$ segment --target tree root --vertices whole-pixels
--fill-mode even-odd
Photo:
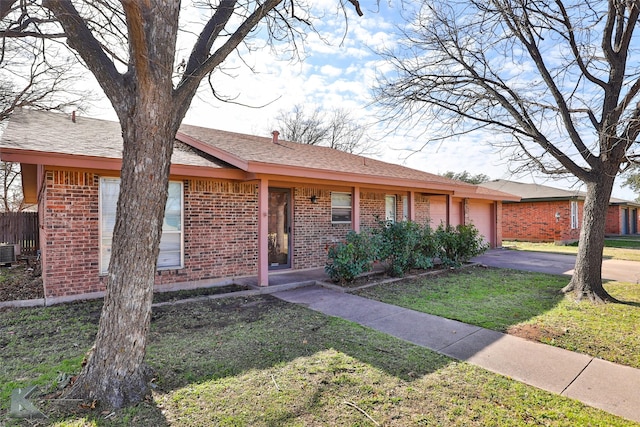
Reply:
[[[577,288],[572,279],[560,292],[566,295],[572,294],[576,302],[588,301],[596,305],[610,303],[622,303],[622,302],[613,297],[601,287],[601,290],[588,290]]]

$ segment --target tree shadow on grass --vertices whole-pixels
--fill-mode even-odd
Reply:
[[[611,295],[616,299],[610,304],[617,304],[640,308],[640,301],[625,300],[624,297],[617,296]],[[605,289],[609,283],[612,287],[614,285],[622,282],[614,280],[608,280],[604,279],[602,282]],[[608,293],[611,292],[611,289],[606,289]],[[640,286],[636,284],[632,284],[632,286]],[[622,283],[624,286],[624,281]]]
[[[154,311],[148,360],[158,371],[158,385],[164,390],[182,387],[189,383],[232,376],[254,369],[264,369],[302,357],[307,357],[328,349],[334,349],[404,380],[409,381],[436,370],[450,363],[450,359],[428,350],[341,319],[333,318],[269,296],[217,300],[162,308]]]
[[[238,375],[254,370],[263,370],[289,363],[299,358],[311,357],[331,349],[406,381],[412,381],[449,364],[451,359],[415,345],[337,318],[330,317],[269,296],[218,299],[154,308],[146,361],[156,370],[156,391],[161,395],[191,385]],[[79,371],[79,360],[92,344],[102,303],[94,301],[43,308],[15,310],[0,317],[20,341],[38,346],[38,354],[57,353],[57,358],[78,360],[69,370],[70,375]],[[43,406],[51,422],[77,422],[80,418],[101,426],[147,425],[162,426],[169,425],[162,408],[152,400],[118,411],[109,411],[98,406],[91,408],[92,402],[77,402],[61,406],[49,397],[50,401]],[[9,375],[24,376],[24,386],[39,380],[44,391],[52,384],[32,372],[56,370],[55,365],[47,360],[34,361],[30,374],[22,371],[18,361],[34,352],[33,347],[9,344],[4,363]],[[20,426],[34,425],[29,421],[5,417],[7,410],[2,410],[0,421]]]

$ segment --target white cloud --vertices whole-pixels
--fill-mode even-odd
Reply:
[[[337,77],[343,74],[343,69],[330,65],[325,65],[320,68],[320,72],[324,75],[331,77]]]
[[[380,3],[381,12],[377,13],[368,9],[371,5],[362,3],[366,15],[360,19],[348,9],[349,20],[345,37],[343,17],[338,13],[331,12],[318,24],[325,40],[311,32],[305,40],[305,61],[296,63],[277,57],[267,47],[248,53],[240,60],[236,55],[223,64],[227,74],[217,72],[213,80],[217,93],[237,98],[236,102],[260,108],[254,108],[233,104],[227,104],[214,100],[206,86],[194,101],[185,119],[186,123],[268,137],[279,111],[289,110],[296,104],[320,106],[326,109],[343,108],[352,111],[353,116],[365,123],[374,122],[375,107],[370,106],[370,90],[378,73],[387,73],[391,68],[372,53],[372,48],[393,47],[396,42],[391,29],[398,18],[400,9],[395,3],[391,9],[386,1]],[[380,125],[373,128],[371,137],[378,142],[381,160],[397,163],[434,173],[443,173],[450,170],[460,172],[466,170],[473,174],[483,173],[493,178],[511,179],[567,188],[573,184],[547,182],[544,177],[530,176],[512,177],[504,159],[485,144],[483,134],[428,144],[420,151],[410,156],[412,151],[421,148],[429,138],[429,122],[423,119],[415,129],[401,130],[390,134]],[[105,100],[89,113],[94,116],[115,119],[115,115]],[[636,197],[629,190],[616,187],[614,196],[629,199]],[[331,11],[336,10],[336,0],[321,0],[314,7],[325,7]],[[525,64],[520,69],[514,68],[514,75],[525,70]],[[252,72],[245,64],[249,64],[257,73]]]

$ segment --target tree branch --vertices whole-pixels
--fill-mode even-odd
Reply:
[[[125,83],[123,77],[117,70],[114,64],[108,57],[97,40],[87,26],[85,22],[73,5],[70,0],[43,0],[43,7],[52,11],[63,27],[68,40],[68,45],[79,53],[84,62],[94,75],[109,99],[114,103],[121,102],[124,98]]]

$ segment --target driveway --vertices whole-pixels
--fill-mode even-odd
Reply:
[[[554,274],[559,274],[572,275],[575,264],[576,255],[572,255],[502,249],[493,249],[471,260],[488,266]],[[636,283],[640,283],[640,262],[608,259],[603,259],[602,275],[604,279]]]

